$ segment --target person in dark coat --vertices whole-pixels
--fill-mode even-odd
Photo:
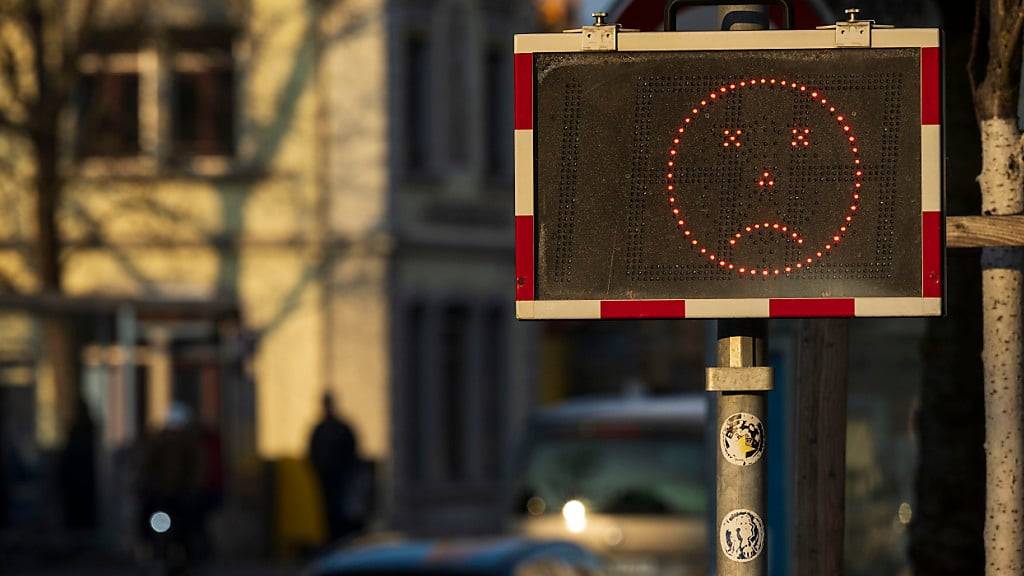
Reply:
[[[309,457],[318,479],[320,487],[331,540],[336,541],[346,536],[355,528],[354,519],[350,518],[346,505],[357,465],[356,438],[350,426],[337,415],[331,393],[325,393],[322,400],[323,416],[313,430],[309,445]]]
[[[78,396],[73,420],[67,435],[66,444],[60,456],[59,470],[65,527],[72,529],[91,529],[96,527],[96,427],[88,406],[82,397]]]
[[[143,442],[138,484],[140,507],[138,521],[144,541],[158,548],[158,541],[165,541],[168,550],[173,548],[184,555],[169,558],[169,572],[184,572],[187,566],[194,565],[203,559],[210,548],[206,525],[208,509],[204,491],[208,463],[201,427],[195,422],[191,408],[177,401],[170,405],[163,427],[147,436]],[[170,519],[170,527],[165,537],[153,527],[152,517],[161,512]]]

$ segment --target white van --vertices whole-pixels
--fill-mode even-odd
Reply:
[[[610,574],[704,575],[708,573],[708,515],[714,491],[708,471],[710,463],[704,443],[707,409],[704,395],[675,396],[580,399],[538,411],[531,417],[516,469],[522,473],[515,486],[513,507],[515,532],[528,537],[573,540],[608,558]]]

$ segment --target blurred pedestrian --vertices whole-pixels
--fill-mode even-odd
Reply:
[[[224,473],[223,450],[220,432],[215,425],[202,426],[201,439],[203,445],[204,469],[204,476],[201,489],[203,494],[203,517],[208,517],[221,507],[224,497]]]
[[[0,391],[0,530],[7,528],[9,507],[8,496],[9,490],[8,486],[9,476],[8,452],[7,441],[5,440],[6,412],[4,404],[4,391]]]
[[[168,572],[183,571],[185,566],[194,564],[204,556],[209,546],[205,524],[209,508],[207,498],[208,479],[207,468],[209,462],[201,427],[196,423],[190,408],[183,403],[173,402],[169,408],[163,428],[150,435],[144,442],[139,481],[139,495],[141,506],[140,523],[144,541],[151,543],[156,550],[156,554],[172,565]],[[154,518],[166,518],[166,524],[163,528],[154,522]]]
[[[96,427],[88,406],[83,397],[79,395],[76,399],[74,416],[67,436],[66,443],[60,455],[58,475],[60,483],[65,527],[74,530],[88,530],[96,527]]]
[[[356,438],[350,426],[337,415],[332,395],[326,392],[322,399],[323,416],[313,430],[309,445],[309,457],[318,478],[331,540],[336,541],[351,533],[357,526],[357,519],[351,517],[349,501],[358,462],[356,447]]]

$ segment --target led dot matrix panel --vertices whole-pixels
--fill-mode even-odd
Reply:
[[[516,153],[517,311],[520,318],[922,316],[942,314],[941,74],[938,30],[874,30],[874,46],[855,49],[833,47],[834,30],[707,33],[621,33],[618,52],[580,52],[574,35],[524,35],[516,38]]]

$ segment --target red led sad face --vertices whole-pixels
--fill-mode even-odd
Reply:
[[[848,118],[818,89],[793,80],[777,78],[737,79],[719,86],[691,106],[671,137],[665,174],[669,210],[686,245],[709,264],[751,278],[777,277],[799,272],[828,258],[848,237],[861,204],[863,170],[858,139]],[[707,188],[719,187],[719,193],[737,200],[715,218],[707,216]],[[827,223],[810,237],[794,215],[803,206]],[[753,113],[776,119],[742,125],[752,112],[737,113],[739,103],[746,97],[745,107],[757,106]],[[725,166],[712,177],[698,177],[693,174],[710,166]]]

